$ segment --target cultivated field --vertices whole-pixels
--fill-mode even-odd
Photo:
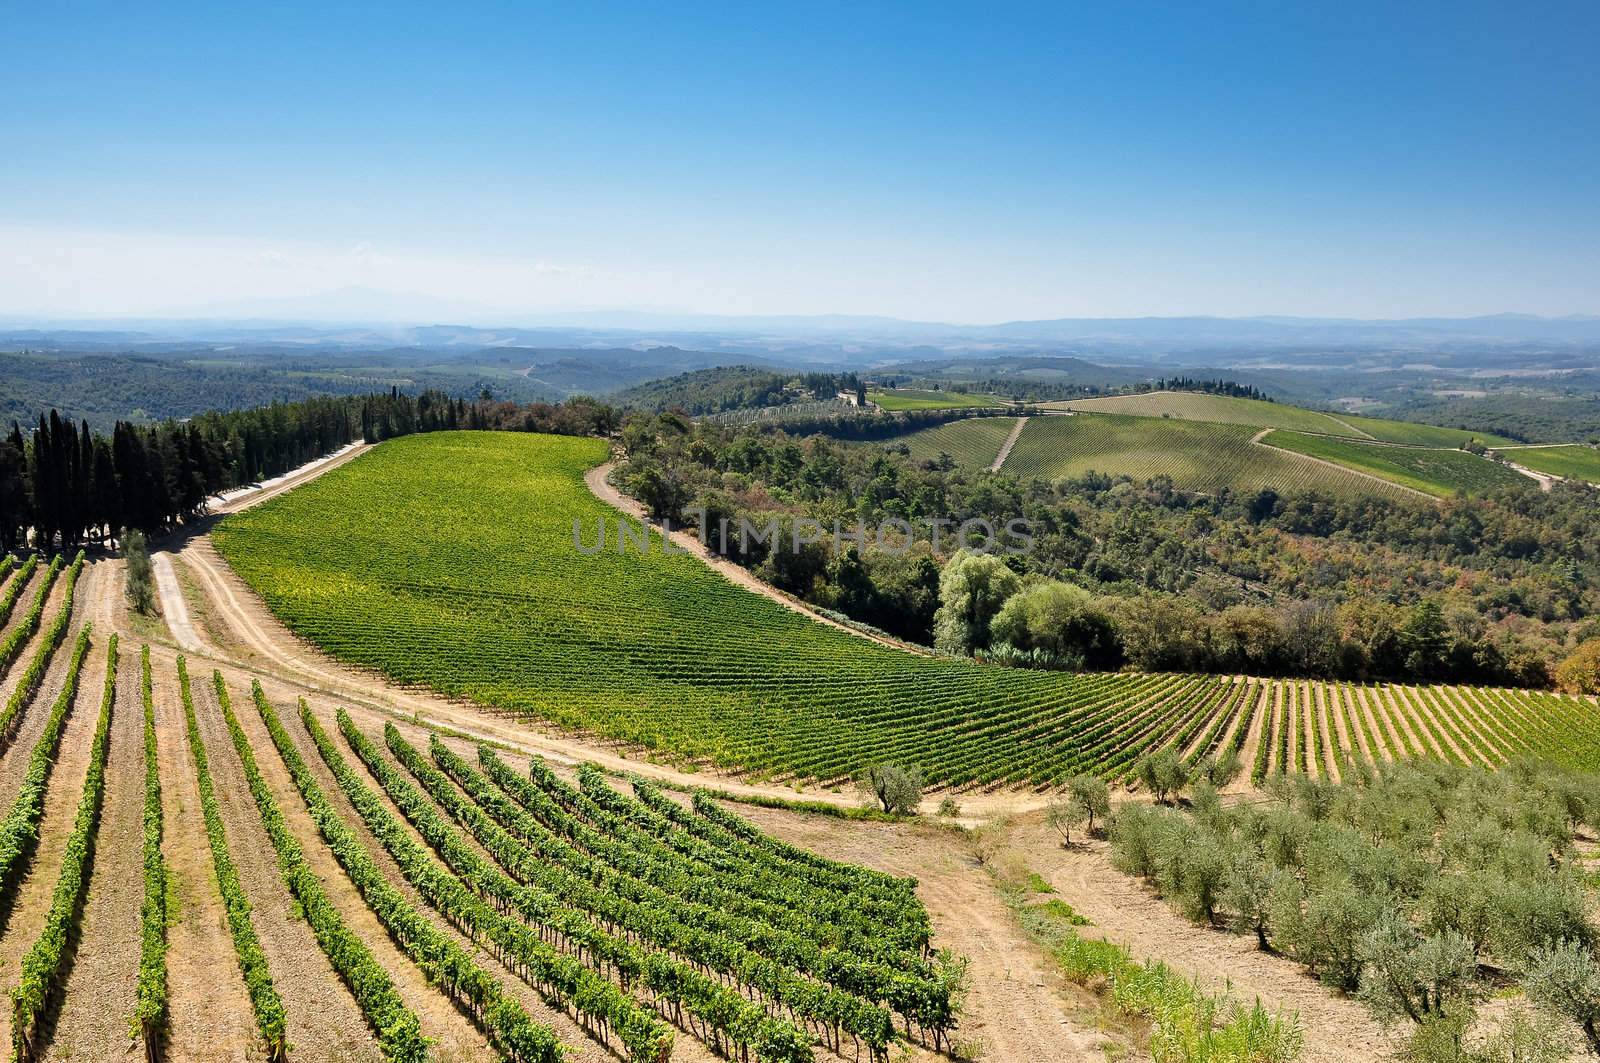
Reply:
[[[1404,498],[1416,496],[1382,481],[1251,442],[1258,432],[1250,426],[1113,414],[1073,415],[1030,418],[1001,470],[1018,476],[1054,479],[1093,472],[1142,480],[1160,476],[1168,476],[1179,489],[1214,493],[1225,488],[1238,492],[1253,492],[1267,487],[1282,493],[1313,490],[1335,495]]]
[[[1350,414],[1316,411],[1285,404],[1245,398],[1190,392],[1157,391],[1149,393],[1063,401],[1046,406],[1079,411],[1124,414],[1146,417],[1162,417],[1287,430],[1434,447],[1456,448],[1473,438],[1490,446],[1513,441],[1489,434]]]
[[[1365,434],[1352,429],[1341,417],[1288,405],[1251,399],[1192,392],[1157,391],[1146,393],[1060,401],[1045,404],[1047,408],[1153,418],[1169,418],[1223,424],[1296,429],[1304,431],[1356,435]]]
[[[345,647],[392,643],[408,683],[460,692],[481,666],[506,678],[498,692],[560,690],[569,722],[605,734],[625,711],[662,730],[656,751],[711,762],[694,729],[785,773],[832,779],[858,756],[914,760],[962,790],[963,806],[1023,812],[982,866],[954,832],[916,823],[867,823],[732,806],[680,788],[702,776],[630,762],[666,786],[615,775],[629,748],[583,743],[339,668],[277,630],[201,542],[181,546],[163,580],[164,622],[135,617],[123,603],[121,561],[0,561],[0,953],[15,1007],[0,1010],[0,1032],[21,1059],[510,1060],[932,1060],[941,1049],[988,1060],[1136,1058],[1149,1020],[1110,1021],[1100,996],[1064,982],[997,884],[1021,878],[1095,918],[1085,935],[1111,937],[1219,992],[1227,986],[1305,1024],[1307,1061],[1379,1059],[1383,1037],[1357,1005],[1295,975],[1291,963],[1183,923],[1109,865],[1101,842],[1068,854],[1047,840],[1033,791],[993,791],[1000,780],[1046,784],[1079,769],[1127,783],[1142,752],[1171,748],[1187,759],[1233,747],[1259,784],[1282,772],[1341,779],[1367,764],[1404,758],[1496,765],[1526,754],[1600,768],[1600,720],[1591,701],[1530,692],[1164,675],[1045,675],[928,659],[874,645],[731,586],[693,557],[572,552],[570,518],[603,510],[581,478],[604,449],[585,439],[464,433],[399,439],[331,461],[309,485],[285,480],[224,525],[226,550],[282,587],[300,630]],[[717,784],[768,801],[782,791],[746,779]],[[308,551],[300,577],[279,562],[286,550]],[[798,655],[802,668],[778,669],[775,646]],[[822,743],[839,728],[855,748]],[[602,760],[612,775],[564,758]]]
[[[1504,448],[1500,451],[1508,460],[1543,473],[1600,484],[1600,449],[1576,444],[1543,447],[1533,446],[1521,446]]]
[[[998,402],[990,397],[959,392],[916,389],[894,389],[890,390],[873,390],[868,393],[868,399],[887,411],[920,410],[996,406]]]
[[[573,521],[592,548],[597,519],[617,516],[585,490],[583,471],[604,457],[604,445],[580,439],[457,432],[395,440],[295,492],[225,522],[216,534],[218,548],[293,630],[345,661],[507,713],[626,743],[678,763],[740,769],[771,777],[839,782],[874,760],[920,764],[931,781],[968,789],[1007,782],[1049,785],[1080,771],[1125,779],[1143,754],[1170,746],[1191,757],[1229,743],[1254,757],[1262,692],[1280,684],[1177,675],[1074,675],[995,668],[910,654],[863,640],[734,586],[690,556],[609,549],[589,557],[573,547]],[[1385,728],[1441,737],[1421,752],[1493,761],[1465,732],[1476,719],[1500,738],[1528,731],[1528,744],[1570,763],[1594,763],[1600,739],[1592,703],[1522,692],[1493,692],[1468,708],[1469,693],[1441,689],[1439,716],[1397,701],[1386,689],[1370,693]],[[1361,747],[1374,760],[1402,754],[1406,745]]]
[[[1481,494],[1501,487],[1528,486],[1529,478],[1494,461],[1460,450],[1387,445],[1286,431],[1273,431],[1261,440],[1265,444],[1354,468],[1414,489],[1441,497],[1449,497],[1460,491],[1469,494]]]
[[[713,801],[547,763],[315,700],[231,666],[195,668],[181,656],[93,632],[84,614],[119,625],[117,572],[106,567],[84,603],[81,562],[30,567],[9,577],[5,624],[7,717],[0,830],[0,947],[14,1007],[0,1011],[0,1032],[18,1059],[66,1058],[400,1060],[499,1058],[512,1061],[709,1059],[713,1052],[754,1060],[885,1059],[895,1043],[943,1047],[955,1025],[953,958],[941,952],[912,880],[825,859],[771,838]]]
[[[972,469],[988,469],[1000,452],[1005,440],[1016,425],[1016,417],[969,417],[896,437],[893,442],[906,444],[912,457],[919,461],[933,461],[947,453],[960,467]]]

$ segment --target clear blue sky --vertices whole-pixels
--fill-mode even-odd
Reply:
[[[2,3],[6,88],[0,106],[0,312],[151,313],[365,286],[514,311],[600,306],[677,308],[720,313],[871,313],[959,321],[1083,315],[1289,313],[1355,315],[1600,312],[1600,5],[1527,3],[1048,5],[565,5],[369,6]]]

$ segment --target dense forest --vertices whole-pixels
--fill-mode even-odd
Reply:
[[[1096,475],[1051,483],[960,471],[947,462],[916,462],[895,442],[862,445],[754,428],[731,429],[666,416],[633,419],[622,430],[628,457],[620,481],[658,513],[683,520],[703,506],[709,523],[778,520],[787,527],[802,517],[876,528],[888,517],[911,521],[987,519],[999,527],[1018,515],[1032,522],[1038,539],[1030,556],[1005,558],[1020,597],[1001,641],[989,627],[1003,603],[997,594],[984,621],[956,649],[1030,665],[1367,678],[1386,677],[1545,686],[1582,641],[1600,634],[1600,529],[1592,519],[1600,496],[1590,487],[1562,484],[1546,494],[1531,487],[1422,507],[1275,493],[1200,495],[1178,491],[1162,480],[1141,484]],[[818,544],[795,551],[732,543],[732,554],[782,589],[915,642],[935,643],[941,579],[954,543],[936,552],[924,538],[902,553]]]
[[[16,422],[0,444],[0,550],[29,545],[45,550],[114,541],[125,527],[156,535],[204,514],[209,498],[221,492],[276,476],[361,438],[369,442],[415,433],[457,428],[548,432],[585,435],[610,433],[618,423],[611,407],[581,399],[564,404],[519,405],[482,398],[471,403],[432,391],[413,396],[394,391],[360,396],[315,398],[144,426],[118,421],[109,435],[94,432],[88,424],[63,419],[54,410],[26,431]]]
[[[619,406],[653,411],[672,410],[695,416],[735,410],[769,407],[795,402],[832,399],[842,389],[856,391],[861,384],[854,373],[835,374],[815,372],[797,373],[745,365],[696,370],[640,384],[611,396],[611,400]]]

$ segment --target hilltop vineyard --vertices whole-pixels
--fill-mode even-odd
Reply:
[[[574,548],[574,522],[581,522],[591,547],[597,520],[617,515],[587,492],[582,475],[606,456],[603,443],[571,438],[453,433],[397,440],[289,495],[226,521],[215,535],[219,549],[291,629],[343,660],[374,669],[391,680],[473,700],[498,711],[624,742],[682,762],[809,780],[841,781],[872,762],[917,764],[930,780],[958,788],[1017,782],[1049,787],[1080,771],[1126,780],[1142,756],[1169,747],[1189,758],[1233,746],[1264,774],[1290,770],[1338,778],[1351,762],[1417,756],[1493,764],[1526,752],[1589,768],[1600,765],[1600,715],[1590,700],[1523,691],[1123,674],[1075,675],[996,668],[905,653],[823,625],[731,584],[690,556],[614,549],[587,556]]]

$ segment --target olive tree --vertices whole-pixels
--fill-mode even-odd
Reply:
[[[1089,835],[1094,835],[1096,827],[1096,819],[1104,819],[1110,815],[1110,800],[1108,784],[1102,779],[1092,775],[1078,774],[1067,779],[1067,799],[1084,810],[1086,819],[1086,830]]]
[[[1531,1000],[1578,1023],[1593,1052],[1600,1055],[1600,964],[1592,950],[1575,941],[1566,941],[1557,945],[1537,948],[1533,951],[1524,981],[1525,990]]]
[[[1139,765],[1138,778],[1160,804],[1166,804],[1177,799],[1188,784],[1190,777],[1190,769],[1176,751],[1168,748],[1147,756]]]
[[[1070,848],[1072,830],[1088,821],[1088,814],[1084,807],[1068,795],[1064,795],[1051,800],[1046,809],[1046,824],[1062,837],[1062,848]]]
[[[876,803],[885,814],[914,814],[921,803],[923,780],[920,770],[893,764],[877,764],[868,767],[862,774],[859,780],[860,789],[867,798]]]

